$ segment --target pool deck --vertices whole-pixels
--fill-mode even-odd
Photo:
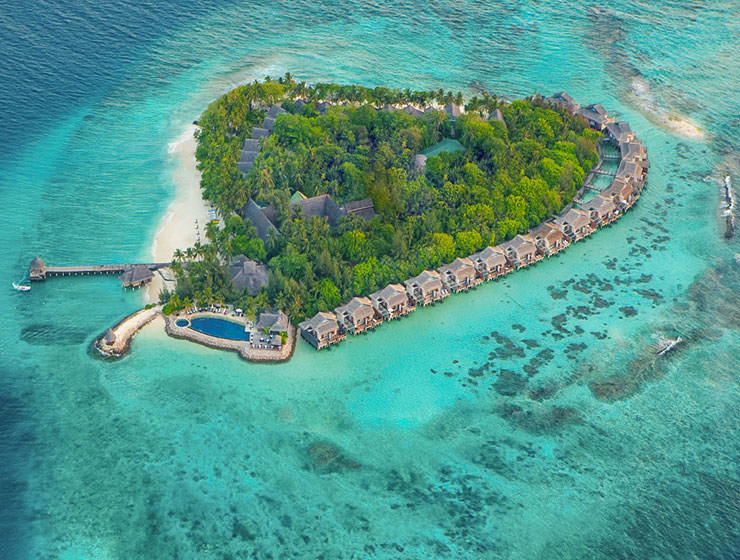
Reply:
[[[284,362],[290,359],[294,351],[296,338],[296,328],[290,324],[286,343],[278,350],[253,348],[250,341],[232,340],[212,336],[193,330],[188,326],[180,327],[175,323],[180,319],[191,319],[199,317],[210,317],[245,324],[233,316],[209,312],[201,312],[192,315],[174,314],[165,317],[165,330],[169,336],[194,342],[213,348],[237,352],[242,359],[252,362]],[[250,339],[255,333],[250,330]]]

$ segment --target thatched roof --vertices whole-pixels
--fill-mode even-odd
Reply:
[[[251,130],[251,134],[253,138],[260,138],[267,137],[270,135],[271,131],[265,128],[256,127]]]
[[[346,202],[340,209],[347,214],[356,216],[365,220],[371,220],[375,215],[373,200],[368,198],[358,200]]]
[[[446,274],[459,275],[459,274],[466,275],[474,275],[475,269],[472,261],[468,258],[462,258],[458,257],[455,260],[448,264],[444,265],[438,269],[439,273],[443,276]]]
[[[270,311],[261,313],[258,318],[255,326],[257,330],[262,330],[266,329],[270,332],[278,333],[288,331],[289,320],[286,314],[281,311]]]
[[[512,239],[500,245],[500,248],[505,251],[508,256],[512,254],[519,258],[536,251],[536,247],[534,241],[521,235],[517,235]]]
[[[150,269],[145,266],[135,266],[125,270],[119,277],[121,282],[124,287],[137,286],[151,281],[155,274]]]
[[[444,106],[444,112],[448,114],[448,116],[454,119],[458,117],[463,114],[463,108],[459,105],[453,103],[449,103]]]
[[[314,197],[290,202],[290,208],[300,208],[302,216],[306,218],[317,217],[327,218],[331,225],[336,225],[337,221],[346,213],[335,202],[330,195],[326,194]]]
[[[574,230],[578,230],[588,225],[590,221],[589,216],[586,212],[571,207],[564,215],[557,217],[553,222],[563,229],[566,225],[570,225]]]
[[[384,303],[389,307],[392,307],[402,305],[407,302],[408,296],[405,288],[399,284],[390,284],[382,289],[377,291],[370,295],[370,299],[376,306],[376,307]]]
[[[267,242],[270,232],[278,233],[277,229],[261,207],[252,199],[250,198],[246,205],[242,208],[242,217],[245,219],[250,221],[257,231],[257,235],[263,242]]]
[[[353,297],[347,304],[337,307],[335,310],[336,315],[342,319],[349,318],[353,323],[357,323],[363,320],[372,318],[376,314],[370,301],[367,297]]]
[[[245,289],[253,296],[257,294],[261,288],[268,284],[268,267],[265,265],[248,258],[243,255],[239,255],[233,260],[229,266],[229,274],[232,285],[237,291],[241,291]]]
[[[314,317],[299,324],[299,328],[303,331],[311,333],[317,338],[339,330],[339,324],[334,313],[328,312],[318,312]]]
[[[588,210],[597,212],[600,215],[604,215],[615,210],[616,206],[611,197],[599,194],[592,199],[588,204]]]
[[[426,270],[421,272],[418,276],[411,278],[403,283],[409,292],[419,288],[424,295],[435,290],[439,290],[442,288],[442,284],[439,272],[432,270]]]
[[[478,252],[470,255],[470,259],[476,266],[484,266],[488,269],[492,269],[498,266],[502,266],[506,264],[506,259],[502,251],[496,248],[489,246]]]
[[[621,122],[614,122],[606,124],[606,131],[608,135],[618,143],[630,140],[634,135],[628,122],[623,121]]]

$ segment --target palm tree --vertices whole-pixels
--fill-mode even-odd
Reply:
[[[178,248],[174,252],[173,256],[173,260],[176,262],[182,262],[183,258],[184,258],[184,254],[182,250]]]

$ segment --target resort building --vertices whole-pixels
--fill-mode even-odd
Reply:
[[[346,304],[338,307],[335,310],[336,318],[346,330],[354,335],[358,334],[376,326],[382,321],[382,317],[378,316],[370,300],[366,297],[355,297]]]
[[[491,121],[495,120],[501,122],[506,128],[506,123],[504,119],[502,111],[498,108],[496,108],[490,115],[488,120]]]
[[[457,118],[462,115],[464,111],[462,106],[458,105],[454,103],[448,103],[443,108],[444,112],[453,120]]]
[[[549,257],[558,253],[569,245],[569,240],[558,227],[558,226],[551,222],[546,222],[531,230],[526,236],[533,240],[538,251],[545,256]]]
[[[518,270],[537,261],[537,251],[536,246],[533,240],[521,235],[517,236],[499,246],[504,253],[511,266]]]
[[[592,232],[590,225],[590,215],[580,209],[571,208],[563,215],[557,217],[553,222],[572,242],[578,241],[587,236]]]
[[[570,95],[565,92],[559,92],[548,98],[547,97],[547,101],[564,109],[573,114],[577,111],[580,107]]]
[[[257,231],[257,235],[262,241],[266,243],[270,235],[275,235],[280,234],[268,215],[267,208],[259,206],[254,200],[250,198],[246,205],[242,209],[241,214],[244,219],[249,221],[254,226]]]
[[[511,268],[503,252],[493,247],[489,246],[479,252],[472,254],[469,258],[472,262],[476,270],[478,277],[486,281],[496,278],[509,272]]]
[[[346,333],[342,332],[339,324],[334,313],[328,312],[318,312],[314,317],[299,324],[303,338],[318,350],[340,342],[346,338]]]
[[[323,194],[323,195],[295,200],[291,199],[290,208],[298,213],[305,218],[319,217],[327,219],[331,226],[335,226],[342,217],[350,215],[355,216],[367,220],[371,220],[375,215],[372,199],[368,198],[355,201],[351,201],[339,206],[329,194]]]
[[[272,103],[266,112],[267,117],[276,118],[280,114],[288,113],[287,111],[280,106]],[[298,104],[298,101],[295,102]]]
[[[38,281],[45,280],[46,276],[46,264],[41,258],[37,257],[32,260],[32,261],[29,267],[29,279],[32,281]]]
[[[591,128],[599,131],[603,131],[608,123],[613,121],[615,119],[611,118],[601,104],[593,104],[582,108],[577,111],[577,114],[585,118]]]
[[[412,116],[417,117],[421,117],[425,114],[423,110],[417,108],[412,105],[409,104],[404,107],[401,110]]]
[[[619,212],[615,203],[611,197],[599,194],[585,205],[589,213],[592,227],[593,228],[606,226],[618,216]]]
[[[623,211],[631,206],[634,202],[636,198],[636,192],[631,183],[620,178],[615,178],[609,187],[602,191],[601,196],[611,198],[616,205]]]
[[[123,287],[126,288],[130,287],[134,288],[142,286],[150,282],[154,278],[154,274],[147,266],[135,266],[130,268],[129,268],[122,273],[119,278]]]
[[[628,122],[623,121],[621,122],[612,122],[607,124],[605,128],[606,135],[618,146],[622,143],[633,140],[635,136]]]
[[[633,161],[626,161],[622,160],[620,163],[616,173],[615,178],[620,178],[632,184],[638,190],[643,189],[646,172],[645,168],[643,168],[641,164]]]
[[[283,333],[287,333],[289,326],[289,320],[286,314],[281,311],[269,311],[260,313],[255,324],[255,331],[250,338],[251,345],[256,348],[277,349],[282,348],[282,343]]]
[[[438,271],[429,270],[425,270],[418,275],[404,282],[409,297],[418,305],[425,306],[440,300],[450,294],[444,288]]]
[[[456,258],[453,262],[445,265],[438,269],[443,286],[452,292],[457,292],[468,289],[475,286],[479,281],[476,277],[476,270],[472,262],[469,258]]]
[[[243,255],[239,255],[233,259],[228,268],[231,283],[235,290],[240,292],[246,289],[250,295],[255,296],[265,286],[268,284],[268,267]]]
[[[619,144],[620,156],[622,161],[628,161],[639,162],[643,168],[649,167],[649,163],[647,155],[647,151],[645,147],[639,140],[636,139],[631,141],[623,142]]]
[[[268,137],[271,133],[271,131],[265,128],[260,127],[256,127],[251,129],[251,136],[254,138],[264,138]]]
[[[414,308],[409,306],[409,297],[405,288],[399,284],[390,284],[383,289],[370,294],[369,298],[374,308],[384,319],[389,320],[401,317],[409,313]]]

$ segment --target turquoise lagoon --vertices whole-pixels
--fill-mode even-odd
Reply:
[[[738,20],[729,1],[706,6],[622,1],[608,8],[562,2],[414,3],[393,7],[358,2],[278,4],[197,2],[189,5],[132,1],[116,4],[83,2],[0,7],[4,52],[1,91],[7,106],[0,173],[5,249],[0,255],[6,285],[19,278],[34,255],[58,264],[146,260],[157,224],[174,191],[175,160],[167,151],[211,99],[241,82],[289,71],[302,79],[453,89],[471,94],[474,80],[506,98],[565,89],[582,102],[597,102],[631,123],[650,151],[649,186],[634,210],[607,229],[551,260],[319,353],[300,343],[291,362],[279,365],[249,365],[236,356],[168,338],[158,327],[142,331],[125,360],[109,363],[92,358],[87,347],[98,333],[141,305],[142,294],[122,291],[114,278],[55,279],[34,287],[30,294],[0,291],[5,316],[0,328],[2,382],[2,536],[8,558],[731,558],[740,554],[739,473],[740,268],[734,259],[738,242],[724,242],[716,216],[720,175],[737,171]],[[672,134],[664,125],[669,112],[686,114],[703,128],[705,138],[692,140]],[[685,337],[689,343],[665,360],[656,361],[651,346],[658,333]]]

